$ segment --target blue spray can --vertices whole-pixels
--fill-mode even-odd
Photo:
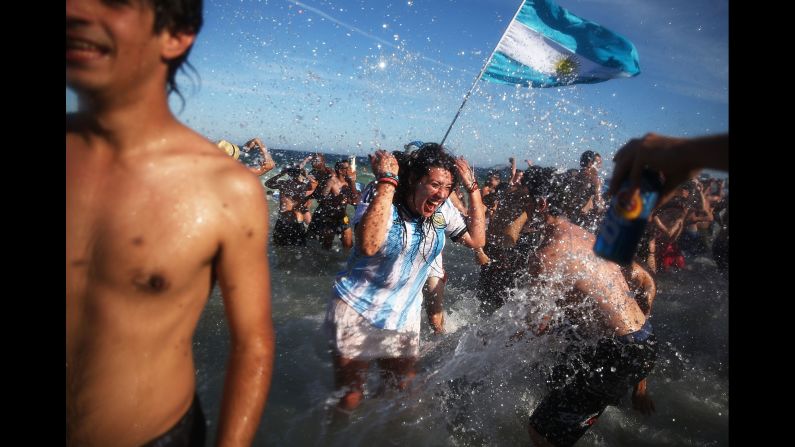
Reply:
[[[629,186],[629,180],[625,181],[621,188],[612,200],[605,216],[599,228],[594,247],[594,252],[604,258],[625,265],[630,265],[637,250],[637,246],[642,236],[649,218],[657,202],[662,185],[659,173],[649,170],[644,170],[641,176],[640,189],[633,194]]]

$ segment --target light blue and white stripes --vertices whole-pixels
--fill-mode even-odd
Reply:
[[[375,256],[364,256],[359,251],[358,242],[352,251],[345,270],[337,275],[332,293],[343,300],[377,328],[402,331],[418,326],[421,313],[422,288],[428,276],[430,264],[443,250],[446,235],[454,238],[466,231],[466,225],[460,214],[447,199],[437,211],[436,219],[423,225],[421,221],[403,216],[393,204],[392,217],[387,229],[386,241]],[[373,187],[368,185],[357,208],[353,223],[357,225],[372,199]]]
[[[522,85],[536,87],[552,87],[580,83],[596,83],[619,77],[631,77],[640,73],[637,50],[629,40],[599,25],[577,17],[549,0],[525,0],[519,12],[498,44],[490,62],[481,78],[490,82]]]

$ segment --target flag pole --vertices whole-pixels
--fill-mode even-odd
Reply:
[[[507,33],[510,26],[516,18],[524,5],[526,0],[522,0],[522,1],[513,17],[509,22],[508,25],[492,51],[486,62],[481,69],[479,73],[465,97],[462,103],[454,117],[443,138],[439,145],[443,145],[459,115],[467,101],[492,59],[497,47]]]

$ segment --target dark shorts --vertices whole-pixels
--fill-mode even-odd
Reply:
[[[480,302],[480,312],[488,316],[504,305],[506,299],[509,295],[511,288],[515,286],[515,280],[518,276],[515,270],[493,263],[480,266],[480,274],[478,279],[476,296]]]
[[[728,230],[722,230],[715,239],[712,250],[713,258],[716,263],[719,270],[723,271],[727,271],[729,267],[729,243]]]
[[[707,252],[708,248],[700,232],[693,232],[686,230],[680,234],[677,244],[684,253],[689,256],[696,256],[701,255]]]
[[[195,395],[193,402],[188,410],[185,414],[170,430],[145,444],[141,447],[202,447],[205,445],[206,431],[206,420],[199,401],[198,395]]]
[[[345,209],[340,210],[334,209],[324,209],[318,208],[313,215],[311,222],[307,230],[307,236],[311,238],[318,237],[329,234],[340,235],[347,229],[351,227]]]
[[[280,218],[276,223],[273,232],[273,244],[276,246],[306,246],[306,234],[303,222],[289,222]]]
[[[514,247],[507,248],[488,243],[483,252],[493,260],[488,264],[480,266],[480,274],[478,279],[476,295],[480,302],[480,312],[488,317],[505,304],[505,300],[509,297],[511,290],[517,288],[517,280],[528,271],[528,255],[537,249],[540,241],[538,233],[522,233]]]
[[[648,320],[639,331],[620,337],[611,337],[600,339],[596,346],[587,347],[575,355],[570,362],[557,368],[555,372],[560,379],[553,391],[546,396],[532,414],[529,421],[530,425],[556,447],[572,446],[593,425],[608,405],[615,405],[628,391],[649,374],[655,363],[657,352],[656,340]]]

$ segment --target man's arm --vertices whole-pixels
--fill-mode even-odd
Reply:
[[[645,378],[637,383],[633,389],[632,398],[633,408],[642,414],[649,416],[656,411],[653,401],[647,391],[647,379]]]
[[[517,170],[515,157],[510,157],[509,160],[511,171],[511,176],[509,180],[509,186],[513,186],[517,184]]]
[[[555,308],[544,308],[543,303],[540,305],[534,304],[533,307],[528,306],[528,311],[524,319],[526,329],[521,329],[511,336],[510,340],[516,341],[522,338],[527,330],[538,336],[544,335],[548,331],[555,312]],[[535,291],[541,291],[540,296],[548,296],[550,291],[554,289],[559,289],[562,294],[562,291],[557,283],[552,283],[547,280],[547,276],[544,272],[545,268],[549,269],[549,263],[546,256],[535,257],[531,257],[528,263],[528,290]]]
[[[348,186],[348,203],[354,206],[358,204],[361,198],[361,192],[357,190],[356,185],[356,171],[352,172],[351,171],[351,175],[345,177],[345,181]]]
[[[642,170],[646,168],[662,172],[665,178],[658,207],[667,201],[672,195],[676,187],[688,179],[695,177],[702,168],[728,170],[728,134],[691,138],[674,138],[650,133],[639,139],[633,139],[619,150],[614,157],[615,166],[610,184],[609,194],[614,195],[627,177],[634,188],[639,187]]]
[[[275,163],[267,149],[267,147],[263,144],[259,138],[255,138],[248,141],[244,146],[248,147],[250,149],[255,148],[260,151],[263,157],[263,161],[258,168],[248,168],[258,176],[260,176],[270,171],[275,167]]]
[[[279,190],[280,188],[279,179],[283,176],[285,175],[285,171],[283,169],[280,173],[270,178],[265,182],[265,186],[271,189]]]
[[[310,155],[306,157],[299,163],[298,168],[299,166],[302,170],[308,162],[313,158],[313,155]]]
[[[270,272],[267,255],[268,221],[267,203],[258,180],[254,177],[238,175],[230,181],[226,181],[227,202],[231,206],[223,210],[223,226],[220,251],[215,262],[231,338],[230,353],[226,371],[217,439],[218,446],[249,446],[253,440],[264,408],[271,382],[274,353],[274,333],[271,315],[271,293]]]
[[[621,270],[625,273],[625,277],[630,288],[634,295],[635,300],[643,313],[647,318],[649,316],[652,308],[653,302],[656,296],[656,285],[653,278],[649,272],[635,262],[632,263],[627,272],[623,269]]]

